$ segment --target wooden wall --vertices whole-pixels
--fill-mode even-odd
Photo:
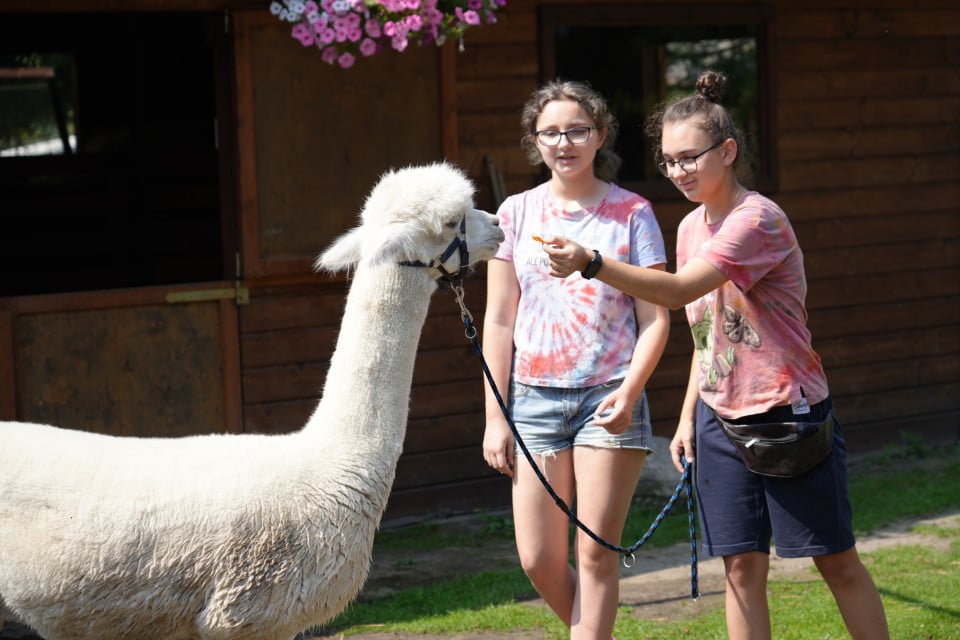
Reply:
[[[960,260],[960,73],[960,7],[949,1],[780,0],[774,3],[772,65],[779,185],[771,194],[790,215],[805,253],[809,288],[810,323],[852,451],[874,448],[899,439],[901,431],[913,431],[940,441],[955,441],[960,433]],[[552,0],[510,0],[497,26],[470,34],[457,65],[460,160],[475,176],[486,176],[485,158],[490,155],[503,173],[508,194],[528,188],[539,179],[539,170],[528,165],[518,146],[520,106],[539,83],[537,17],[538,7],[577,3]],[[656,435],[673,434],[692,346],[683,314],[676,311],[669,347],[649,386]],[[676,224],[692,206],[681,199],[653,200],[667,241],[672,270]],[[674,0],[670,2],[607,2],[603,4],[668,5],[680,13],[697,11],[695,3]],[[596,64],[616,64],[616,60],[598,60]]]

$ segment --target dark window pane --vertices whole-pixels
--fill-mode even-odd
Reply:
[[[763,104],[767,15],[758,11],[726,11],[716,6],[715,11],[693,14],[666,7],[642,10],[635,7],[598,5],[591,13],[564,8],[545,8],[542,16],[543,68],[546,79],[587,80],[607,98],[621,125],[616,151],[624,158],[618,180],[647,194],[666,195],[665,182],[655,169],[653,148],[644,133],[644,123],[659,104],[693,93],[696,79],[702,71],[710,69],[725,72],[730,79],[724,103],[745,135],[746,181],[768,189],[772,187],[771,162],[773,154],[768,132],[772,117]]]
[[[28,156],[68,154],[76,150],[76,112],[74,106],[74,63],[72,55],[29,53],[28,54],[0,55],[0,156]]]

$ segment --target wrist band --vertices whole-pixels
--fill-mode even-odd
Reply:
[[[587,279],[591,279],[596,276],[597,273],[602,265],[602,257],[598,250],[593,249],[594,257],[581,272],[583,278]]]

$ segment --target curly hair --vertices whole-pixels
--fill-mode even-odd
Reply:
[[[734,162],[735,167],[742,165],[740,153],[746,149],[742,133],[736,125],[728,111],[720,103],[724,95],[728,79],[724,73],[707,70],[697,78],[694,94],[676,100],[668,105],[660,105],[657,109],[647,120],[645,127],[646,134],[652,141],[656,162],[662,161],[662,131],[665,124],[696,119],[704,131],[718,142],[731,138],[737,142],[738,152]]]
[[[536,122],[548,102],[559,100],[568,100],[576,102],[580,107],[593,121],[598,130],[606,129],[606,137],[603,144],[596,154],[593,165],[595,176],[606,181],[614,181],[622,162],[621,157],[613,150],[620,124],[609,108],[605,99],[586,82],[557,80],[545,84],[535,91],[524,105],[521,114],[521,126],[524,134],[521,140],[521,146],[532,166],[543,163],[542,157],[535,143]]]

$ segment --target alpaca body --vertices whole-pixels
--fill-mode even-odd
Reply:
[[[357,595],[368,573],[373,539],[389,495],[406,427],[410,388],[417,345],[437,273],[435,269],[403,267],[382,251],[371,261],[357,247],[363,235],[350,233],[322,257],[327,268],[358,262],[322,399],[305,427],[288,435],[210,435],[181,438],[122,438],[25,423],[0,422],[0,604],[49,640],[143,640],[291,640],[298,632],[333,618]],[[502,236],[491,215],[442,202],[443,210],[426,207],[427,215],[439,218],[429,229],[448,229],[448,218],[469,215],[483,243],[483,257],[491,256]],[[437,180],[461,175],[446,165],[434,165]],[[390,219],[391,224],[404,222],[402,211]],[[459,201],[463,200],[463,184],[455,183]],[[431,237],[427,252],[443,240]]]

